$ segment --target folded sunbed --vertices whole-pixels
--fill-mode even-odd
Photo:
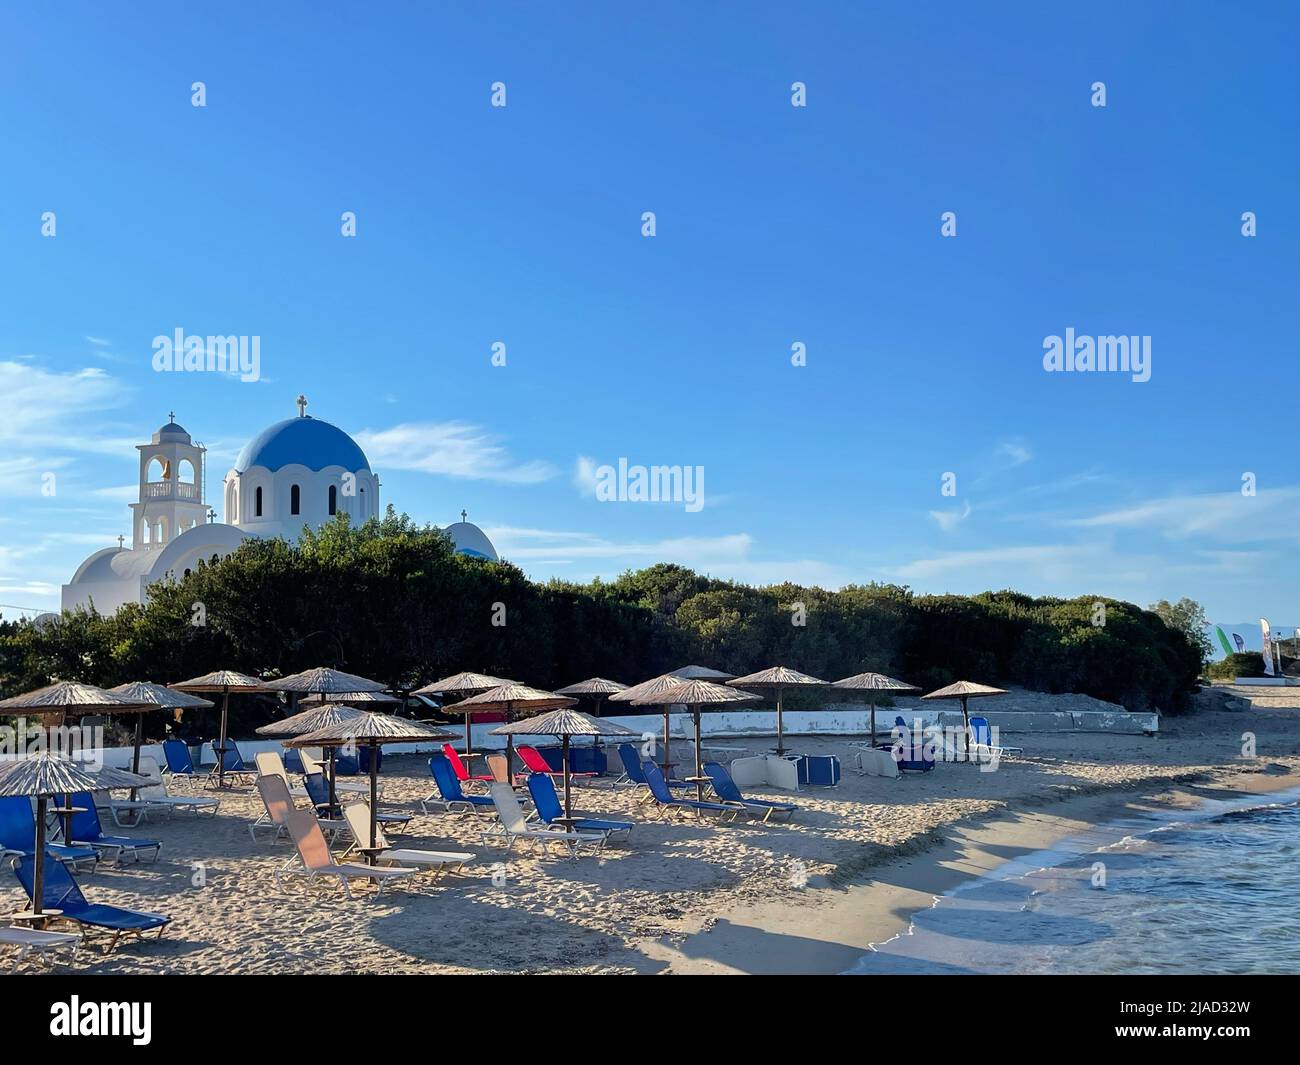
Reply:
[[[537,814],[543,823],[550,825],[563,817],[563,810],[551,778],[543,774],[532,774],[528,780],[528,786]],[[572,830],[580,832],[603,833],[607,838],[617,835],[628,839],[635,823],[626,821],[584,817],[573,819]]]
[[[518,841],[530,842],[543,854],[548,845],[555,844],[568,851],[571,857],[577,858],[581,847],[585,845],[599,850],[605,844],[605,833],[583,833],[528,823],[518,799],[509,784],[493,783],[490,787],[490,800],[498,816],[498,822],[482,833],[484,846],[500,843],[510,852]]]
[[[376,824],[375,834],[377,847],[384,848],[376,853],[375,858],[378,863],[411,866],[438,874],[458,871],[477,856],[469,852],[439,851],[391,847],[383,831],[382,825]],[[344,858],[354,851],[363,851],[370,843],[370,818],[369,803],[359,799],[345,805],[343,813],[354,842],[344,853]]]
[[[493,809],[492,799],[487,796],[465,795],[449,763],[443,754],[435,754],[429,760],[428,764],[436,789],[435,793],[420,801],[425,814],[429,813],[431,807],[453,813],[473,813],[483,816],[491,816]]]
[[[353,898],[349,881],[359,878],[373,880],[377,885],[377,894],[381,894],[386,883],[414,875],[418,871],[413,867],[370,865],[335,862],[320,828],[311,812],[304,810],[295,810],[287,817],[287,827],[302,867],[294,869],[278,868],[273,873],[277,883],[281,883],[284,876],[290,873],[306,876],[310,881],[322,876],[337,878],[349,899]]]
[[[136,911],[110,905],[90,904],[85,898],[75,880],[61,864],[47,856],[44,863],[43,876],[42,909],[63,911],[60,919],[77,922],[88,937],[91,929],[101,929],[113,935],[105,953],[113,950],[122,935],[133,935],[143,938],[144,933],[156,929],[160,939],[164,928],[172,919],[168,917],[143,911]],[[14,870],[29,899],[34,899],[34,860],[25,858]]]
[[[767,823],[773,815],[783,814],[789,820],[798,809],[795,804],[745,797],[740,791],[727,768],[718,763],[704,763],[704,771],[711,779],[714,792],[718,799],[726,805],[739,807],[754,815],[761,815],[762,820]]]
[[[72,839],[70,843],[74,846],[89,847],[119,865],[127,855],[138,862],[142,855],[152,851],[151,861],[157,861],[161,846],[161,841],[122,836],[111,836],[104,833],[93,798],[88,791],[73,794],[72,805],[80,809],[71,816]]]

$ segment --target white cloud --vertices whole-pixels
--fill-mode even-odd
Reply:
[[[944,511],[929,511],[929,515],[939,526],[945,532],[950,532],[970,515],[972,509],[970,504],[967,500],[960,510],[955,509]]]
[[[554,477],[558,471],[549,463],[538,460],[520,462],[513,458],[502,444],[482,427],[458,422],[439,423],[405,423],[379,431],[364,430],[355,436],[376,469],[402,469],[467,479],[487,480],[515,484],[536,484]]]
[[[1077,527],[1146,530],[1174,539],[1203,536],[1221,540],[1256,542],[1270,540],[1296,540],[1300,535],[1300,487],[1258,490],[1256,496],[1243,496],[1240,491],[1167,497],[1069,520],[1065,524]]]
[[[89,335],[86,335],[84,339],[93,345],[99,347],[111,347],[112,343],[110,340]]]
[[[129,454],[135,442],[123,437],[95,436],[83,432],[87,415],[118,407],[126,399],[126,391],[120,383],[101,368],[91,367],[67,373],[51,372],[26,361],[0,360],[0,445],[20,448],[29,454],[57,452],[89,452],[114,455]]]

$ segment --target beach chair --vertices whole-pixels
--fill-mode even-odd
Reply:
[[[82,936],[78,934],[40,930],[32,928],[14,927],[0,927],[0,945],[19,947],[18,953],[14,959],[15,967],[31,953],[36,953],[44,964],[49,962],[48,954],[52,951],[62,949],[69,949],[74,952],[82,941]]]
[[[152,781],[148,786],[138,789],[139,802],[144,808],[139,811],[139,822],[144,821],[148,812],[153,811],[171,812],[188,810],[197,814],[205,810],[215,817],[222,800],[216,798],[186,795],[178,796],[169,794],[156,761],[144,756],[140,761],[140,774]],[[111,805],[115,823],[120,826],[117,805]],[[128,803],[128,807],[136,804]]]
[[[537,749],[528,745],[518,745],[515,750],[521,761],[530,773],[541,773],[549,776],[562,778],[563,774],[562,770],[553,769]],[[591,772],[576,773],[571,771],[570,776],[571,780],[584,779],[598,777],[599,773]]]
[[[237,783],[251,783],[256,777],[256,767],[245,762],[234,740],[227,737],[226,744],[226,750],[223,761],[223,772],[226,777],[233,777]],[[206,776],[209,784],[218,778],[217,771],[215,765]],[[218,756],[217,747],[220,740],[213,740],[210,744],[214,756]]]
[[[903,717],[898,715],[893,726],[900,731],[900,738],[892,742],[891,749],[900,772],[928,772],[934,770],[936,764],[933,750],[926,741],[923,733],[919,738],[911,732]],[[908,736],[910,743],[904,743],[901,736]]]
[[[102,904],[91,904],[85,898],[72,875],[58,862],[46,856],[43,875],[42,909],[63,911],[59,919],[77,922],[87,939],[92,929],[111,933],[111,939],[104,953],[111,952],[123,935],[143,938],[145,933],[156,929],[160,939],[166,925],[171,922],[171,917]],[[34,899],[34,859],[26,858],[15,867],[15,874],[30,899]]]
[[[257,753],[253,759],[259,776],[276,776],[283,780],[290,795],[296,798],[308,798],[306,788],[292,784],[288,775],[288,766],[277,751],[269,751]]]
[[[177,783],[184,781],[191,784],[198,778],[188,746],[181,739],[171,738],[164,741],[162,745],[167,773]]]
[[[990,755],[1023,754],[1023,747],[998,746],[992,745],[992,731],[989,721],[983,717],[971,717],[969,721],[971,734],[972,757],[981,750],[986,751]]]
[[[34,814],[30,800],[21,796],[0,797],[0,849],[14,862],[20,861],[24,856],[31,854],[34,846],[35,828]],[[46,854],[75,871],[93,871],[99,860],[99,855],[93,848],[72,846],[47,839],[46,844]]]
[[[412,867],[440,875],[445,872],[457,872],[476,857],[472,852],[436,851],[407,848],[395,848],[390,846],[384,834],[382,825],[376,824],[376,845],[383,849],[374,855],[378,864],[393,863]],[[356,800],[344,805],[344,817],[353,838],[353,844],[344,852],[343,857],[367,847],[370,836],[370,817],[369,804],[364,800]]]
[[[475,775],[471,774],[460,754],[450,743],[445,743],[442,748],[443,754],[447,759],[457,780],[463,785],[473,782],[482,782],[491,783],[494,779],[490,774],[484,775]]]
[[[337,878],[349,899],[353,898],[350,885],[351,880],[360,878],[374,880],[380,895],[387,883],[414,875],[418,870],[404,866],[385,866],[335,862],[320,827],[311,813],[305,810],[294,810],[287,817],[287,830],[294,843],[301,868],[277,868],[273,873],[276,883],[282,884],[284,876],[289,874],[302,875],[311,880],[324,876]]]
[[[709,813],[718,815],[721,819],[734,820],[741,811],[737,807],[721,803],[677,798],[673,796],[664,779],[660,767],[647,760],[641,764],[652,797],[661,818],[670,813],[684,813],[693,812],[699,815]]]
[[[618,746],[617,752],[625,772],[612,783],[616,787],[626,784],[648,788],[644,773],[641,767],[641,759],[637,750],[631,743],[625,743]],[[669,788],[683,788],[692,786],[686,782],[676,779],[671,779],[667,781]],[[649,801],[648,789],[640,801]]]
[[[420,801],[423,812],[430,813],[430,807],[452,813],[473,813],[482,816],[491,816],[494,808],[489,796],[465,795],[445,755],[435,754],[429,760],[428,765],[435,784],[435,793]]]
[[[161,846],[161,841],[139,839],[123,836],[104,835],[97,809],[89,792],[81,792],[73,794],[73,806],[81,808],[71,816],[72,839],[69,843],[74,846],[89,847],[118,864],[128,855],[138,862],[142,853],[152,851],[151,861],[157,861]]]
[[[509,776],[508,760],[505,754],[493,753],[485,756],[485,762],[488,767],[493,782],[502,783],[512,783]]]
[[[300,757],[304,770],[304,777],[319,773],[327,779],[329,775],[327,762],[319,760],[305,748],[299,748]],[[336,794],[345,792],[366,795],[370,794],[368,781],[340,780],[337,772],[338,764],[336,754],[336,771],[335,790]],[[376,793],[382,796],[383,792],[383,783],[379,780]]]
[[[557,844],[576,860],[583,845],[593,846],[597,851],[603,847],[607,836],[602,833],[583,833],[529,823],[512,787],[508,784],[494,783],[489,786],[490,800],[499,818],[492,827],[482,832],[484,846],[503,843],[505,851],[513,851],[515,844],[521,840],[532,844],[544,855],[548,844]]]
[[[538,816],[543,823],[550,825],[563,817],[563,811],[553,782],[549,776],[542,774],[532,774],[528,780],[528,787]],[[571,830],[582,832],[602,833],[608,838],[618,835],[625,839],[630,837],[634,822],[593,818],[575,818]]]
[[[742,794],[725,766],[711,762],[703,764],[704,771],[711,779],[714,792],[719,801],[727,805],[738,806],[755,816],[761,815],[763,822],[768,822],[773,815],[784,815],[788,821],[799,808],[794,804],[746,797]]]
[[[250,836],[256,842],[258,828],[274,828],[273,839],[278,839],[287,834],[288,815],[295,809],[292,797],[285,779],[275,774],[262,774],[255,780],[255,787],[264,805],[264,811],[256,820],[249,825]]]
[[[338,804],[331,807],[329,800],[329,788],[327,780],[323,774],[315,773],[303,777],[308,797],[320,817],[330,821],[342,821],[342,812]],[[378,822],[391,831],[400,832],[406,829],[414,814],[395,814],[379,812],[377,816]]]

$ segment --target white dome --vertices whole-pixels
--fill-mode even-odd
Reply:
[[[466,521],[451,524],[444,531],[453,541],[457,553],[494,561],[498,561],[498,555],[492,543],[479,527]]]

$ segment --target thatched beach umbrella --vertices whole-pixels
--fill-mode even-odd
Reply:
[[[833,687],[849,690],[858,690],[870,692],[870,726],[872,747],[876,742],[876,703],[880,692],[900,693],[905,692],[920,692],[920,688],[879,673],[865,672],[834,682]]]
[[[277,737],[286,736],[291,737],[303,735],[359,718],[369,711],[343,702],[326,702],[309,708],[284,719],[259,727],[255,730],[258,735]]]
[[[572,709],[558,709],[520,721],[506,724],[492,730],[492,734],[506,735],[511,741],[515,735],[544,736],[562,736],[562,756],[564,816],[561,821],[567,829],[572,829],[573,823],[571,795],[570,738],[576,735],[603,736],[637,736],[636,732],[616,723],[599,719]]]
[[[106,767],[96,771],[86,768],[84,764],[46,752],[34,757],[20,759],[0,766],[0,797],[22,796],[36,799],[32,911],[35,915],[41,914],[44,883],[45,827],[48,798],[59,795],[70,795],[77,792],[139,787],[149,783],[145,779],[131,773]],[[71,835],[65,835],[65,842],[71,842]]]
[[[512,680],[471,672],[463,672],[433,682],[416,690],[411,694],[420,695],[451,695],[458,696],[462,702],[471,697],[504,686],[518,683]],[[473,757],[471,729],[473,710],[466,712],[465,725],[465,757],[467,761]],[[459,703],[442,706],[442,713],[458,713]],[[489,709],[487,706],[478,709]]]
[[[962,680],[924,695],[920,697],[927,700],[950,699],[960,699],[965,731],[968,743],[970,738],[970,727],[967,700],[972,697],[981,697],[1007,694],[1007,690]]]
[[[452,708],[459,713],[463,707],[466,714],[466,745],[469,746],[469,722],[474,712],[480,710],[493,710],[506,712],[507,718],[514,711],[530,711],[537,712],[574,707],[578,701],[574,698],[512,682],[508,682],[463,700]],[[507,732],[506,760],[507,781],[513,781],[513,737]]]
[[[351,695],[361,693],[383,693],[386,687],[383,683],[328,667],[315,667],[305,671],[267,682],[268,686],[278,691],[316,695],[326,699],[346,702]],[[328,777],[329,801],[332,807],[337,801],[336,786],[336,748],[330,745],[327,749],[329,770]]]
[[[777,742],[775,753],[779,755],[784,754],[783,737],[783,717],[782,694],[785,687],[825,688],[829,683],[819,679],[783,666],[776,666],[771,668],[725,682],[728,686],[740,688],[771,688],[775,690],[776,708]]]
[[[91,713],[142,713],[153,708],[134,698],[92,685],[71,681],[57,681],[42,688],[0,701],[0,714],[43,714],[46,721],[56,718],[60,721],[66,713],[84,714]],[[70,836],[71,812],[64,814],[65,833]],[[65,803],[65,808],[71,807],[69,792],[69,801]]]
[[[367,691],[365,692],[352,692],[340,697],[346,700],[347,704],[354,706],[368,706],[375,703],[374,709],[379,709],[379,703],[386,706],[402,703],[401,699],[384,691]],[[323,693],[307,695],[300,700],[298,705],[303,709],[328,704],[334,697]]]
[[[591,697],[596,703],[598,708],[610,696],[618,692],[626,690],[628,686],[619,682],[599,677],[594,677],[557,689],[555,694],[579,697]]]
[[[660,765],[666,780],[671,777],[670,771],[672,764],[670,760],[670,725],[671,701],[652,698],[681,684],[683,679],[673,674],[664,674],[612,694],[607,698],[610,703],[628,703],[633,705],[663,706],[663,760]]]
[[[126,683],[113,687],[109,691],[140,703],[142,707],[136,714],[131,772],[139,774],[141,748],[143,737],[143,722],[145,713],[153,709],[168,709],[175,710],[211,708],[214,704],[210,701],[151,682],[139,681]],[[137,797],[137,789],[132,789],[130,797],[133,802]]]
[[[734,678],[735,675],[700,665],[687,665],[671,671],[670,675],[686,680],[698,680],[715,681],[720,683]]]
[[[358,711],[358,716],[346,718],[322,729],[299,736],[289,741],[288,746],[322,746],[333,750],[345,746],[366,745],[370,750],[369,762],[370,792],[370,840],[366,851],[368,864],[374,865],[377,845],[378,763],[378,748],[382,745],[397,743],[414,743],[434,739],[448,738],[453,734],[422,723],[418,723],[379,712]],[[308,713],[321,713],[327,708],[322,708]]]
[[[221,670],[180,682],[172,683],[168,687],[187,692],[206,692],[221,693],[223,697],[217,753],[218,765],[218,787],[224,787],[224,759],[226,751],[228,720],[229,696],[232,692],[239,693],[264,692],[270,689],[258,678],[232,671]]]
[[[695,774],[693,780],[697,789],[697,800],[703,801],[704,785],[706,781],[703,771],[701,745],[701,706],[736,705],[761,701],[761,697],[752,693],[704,680],[680,681],[677,685],[659,692],[632,700],[635,705],[657,705],[661,703],[675,705],[686,705],[692,713],[695,745]]]

